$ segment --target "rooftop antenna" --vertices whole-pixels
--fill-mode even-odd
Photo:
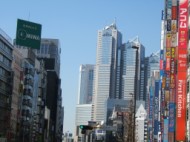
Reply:
[[[30,20],[30,12],[29,10],[28,21]]]
[[[113,24],[115,27],[116,29],[116,16],[114,19],[114,23]]]
[[[116,24],[116,16],[114,19],[114,24]]]

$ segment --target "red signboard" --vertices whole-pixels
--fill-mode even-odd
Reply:
[[[163,60],[160,60],[160,70],[163,70]]]
[[[179,13],[179,21],[178,25],[179,29],[179,37],[178,44],[179,48],[185,48],[185,49],[187,48],[188,34],[188,0],[180,0]]]
[[[172,19],[175,20],[177,19],[177,6],[172,6]]]
[[[179,72],[182,71],[186,72],[187,70],[187,50],[185,49],[178,49],[178,70]]]
[[[177,84],[176,88],[177,86],[177,90],[176,94],[177,92],[176,101],[177,104],[176,109],[176,139],[177,141],[181,141],[185,140],[186,128],[186,73],[184,72],[178,72],[178,77]]]
[[[179,3],[179,8],[178,31],[178,54],[177,58],[178,62],[178,69],[176,89],[176,141],[185,141],[186,135],[186,90],[187,66],[187,51],[188,43],[187,45],[188,39],[188,0],[180,0]]]

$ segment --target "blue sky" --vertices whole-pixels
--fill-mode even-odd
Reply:
[[[1,1],[0,16],[0,28],[3,30],[13,39],[15,39],[17,19],[28,20],[37,23],[42,24],[42,38],[56,38],[60,39],[62,53],[61,54],[61,73],[63,104],[65,108],[64,127],[64,131],[74,132],[75,116],[75,109],[77,98],[79,71],[80,64],[95,64],[97,36],[97,31],[114,22],[115,18],[118,29],[123,35],[123,42],[126,42],[136,36],[139,36],[141,43],[146,47],[146,56],[150,55],[152,52],[156,52],[160,47],[161,10],[164,8],[164,0],[91,0],[58,0],[54,1],[50,0],[34,0],[30,1],[24,0],[15,1],[7,0],[5,1]]]

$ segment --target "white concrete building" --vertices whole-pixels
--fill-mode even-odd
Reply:
[[[146,119],[147,113],[144,106],[144,103],[141,103],[137,109],[135,117],[136,117],[136,118],[135,122],[136,120],[135,126],[136,124],[135,134],[136,142],[143,142],[145,138],[144,139],[145,129]]]

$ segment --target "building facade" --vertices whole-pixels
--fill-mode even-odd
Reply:
[[[11,139],[8,136],[11,131],[10,119],[11,117],[11,103],[12,97],[13,79],[13,73],[11,68],[13,57],[12,53],[13,49],[13,46],[9,37],[4,31],[0,29],[0,115],[0,134],[2,138],[6,138]]]
[[[79,81],[78,98],[76,108],[76,115],[75,124],[76,128],[75,135],[78,142],[81,137],[81,132],[79,128],[80,125],[88,125],[88,121],[89,121],[93,118],[91,117],[92,111],[92,101],[93,93],[94,71],[94,65],[86,64],[87,65],[82,65],[80,66],[79,77]]]
[[[93,120],[100,121],[104,120],[105,119],[104,112],[105,107],[104,105],[108,98],[120,98],[118,90],[117,92],[119,85],[119,80],[117,79],[119,76],[118,67],[119,65],[117,61],[119,51],[118,50],[122,43],[122,37],[121,33],[117,30],[117,28],[115,24],[111,24],[113,25],[107,26],[102,30],[98,30],[98,35],[97,48],[96,63],[94,79],[94,87],[93,110],[92,114]]]
[[[63,118],[64,114],[61,112],[64,112],[62,106],[62,97],[60,73],[60,57],[61,49],[59,39],[43,38],[41,40],[41,46],[39,50],[35,50],[36,55],[38,59],[43,61],[45,70],[46,70],[47,74],[47,81],[46,96],[45,100],[46,100],[47,111],[45,112],[48,112],[50,118],[46,118],[46,124],[49,124],[46,127],[48,131],[47,139],[52,142],[62,141],[62,135],[60,135],[60,131],[64,130],[59,126],[63,126],[63,122],[61,122],[60,118]]]
[[[21,74],[23,71],[22,67],[21,66],[23,57],[19,50],[20,49],[14,48],[13,51],[13,56],[12,69],[14,73],[13,84],[12,105],[11,103],[12,108],[11,112],[11,116],[12,134],[12,139],[13,141],[18,138],[20,129],[20,104],[22,101],[23,83],[22,85],[23,80],[21,76]]]

